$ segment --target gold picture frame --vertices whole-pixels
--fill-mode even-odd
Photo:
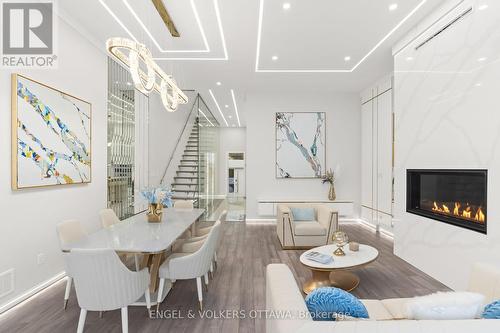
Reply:
[[[87,184],[92,182],[92,104],[82,99],[23,75],[14,72],[11,76],[11,184],[12,190],[79,184]],[[37,96],[28,89],[27,82],[32,90],[42,91],[46,90],[49,99],[55,100],[59,95],[61,103],[72,104],[71,111],[79,115],[81,122],[81,128],[71,130],[65,123],[62,114],[68,111],[52,110],[50,106],[44,104],[45,96]],[[28,171],[19,169],[21,164],[26,163],[19,163],[21,155],[25,159],[30,159],[40,170],[40,176],[39,183],[27,181],[19,178],[25,177]],[[18,102],[23,100],[29,103],[31,108],[39,114],[30,114],[31,118],[43,121],[36,123],[37,132],[20,119],[20,114],[25,115],[27,106],[20,107]],[[61,142],[57,142],[58,146],[65,145],[70,154],[65,154],[51,149],[52,143],[42,141],[37,135],[44,137],[56,135],[59,128]],[[55,167],[59,161],[59,157],[62,157],[61,163],[65,163],[67,170],[70,164],[75,168],[71,175],[77,175],[81,178],[74,180],[71,176],[59,173]],[[22,92],[24,97],[18,96],[18,86],[20,81],[24,83]],[[46,124],[48,134],[39,133],[41,124]],[[31,145],[20,140],[20,129],[22,138],[28,138]],[[86,133],[78,138],[75,132]],[[78,106],[87,108],[83,112]],[[81,137],[87,137],[83,142]],[[21,154],[19,150],[25,147]],[[43,112],[47,112],[44,117]],[[53,126],[55,123],[58,127]]]

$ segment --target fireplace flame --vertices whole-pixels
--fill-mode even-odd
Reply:
[[[435,201],[433,203],[432,211],[448,215],[452,215],[461,218],[477,221],[477,222],[484,223],[486,219],[485,213],[483,211],[480,205],[475,212],[472,206],[468,203],[462,205],[462,203],[456,202],[454,204],[453,212],[451,212],[449,207],[444,203],[439,203]],[[462,210],[462,206],[466,207]]]

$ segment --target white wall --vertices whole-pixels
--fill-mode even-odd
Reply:
[[[326,112],[327,122],[326,126],[327,168],[339,168],[336,190],[338,200],[355,200],[355,214],[359,216],[360,188],[360,109],[359,96],[355,94],[340,93],[322,94],[252,94],[248,95],[246,111],[247,131],[247,213],[248,219],[259,218],[257,211],[257,200],[262,199],[328,199],[328,185],[323,185],[319,179],[276,179],[275,172],[275,112]]]
[[[230,152],[246,152],[246,128],[220,128],[219,131],[219,175],[218,180],[219,184],[218,193],[222,195],[227,195],[228,184],[227,177],[228,179],[227,154]]]
[[[149,185],[154,186],[159,184],[172,153],[176,147],[177,140],[182,133],[186,121],[190,114],[191,109],[196,96],[194,93],[187,93],[189,99],[189,103],[184,105],[180,105],[176,112],[167,112],[163,105],[159,94],[155,93],[149,95]],[[174,158],[169,168],[169,171],[165,179],[167,185],[171,182],[179,163],[180,157],[185,148],[187,137],[191,131],[194,119],[192,116],[185,132],[186,136],[182,138],[179,144],[178,154]]]
[[[28,189],[12,192],[10,185],[10,132],[10,118],[11,98],[10,71],[2,69],[0,73],[0,132],[2,136],[0,148],[3,157],[0,161],[0,230],[0,272],[15,268],[15,292],[0,299],[0,308],[14,298],[63,271],[63,263],[55,228],[56,224],[63,220],[75,218],[81,221],[86,229],[90,231],[97,229],[100,224],[98,217],[98,211],[106,206],[106,156],[107,110],[106,106],[107,90],[107,66],[105,54],[84,38],[75,30],[60,19],[59,24],[58,51],[59,65],[58,69],[39,70],[21,70],[17,72],[81,98],[92,103],[92,183],[83,185],[75,185],[36,189]],[[45,254],[46,262],[37,266],[37,255],[41,253]]]
[[[418,50],[414,47],[452,18],[463,11],[455,11],[412,43],[395,57],[395,182],[395,254],[454,289],[465,289],[472,264],[479,261],[492,263],[500,267],[500,206],[496,203],[500,202],[500,114],[498,110],[498,90],[500,86],[500,66],[498,62],[500,31],[500,2],[490,2],[487,10],[473,12]],[[406,212],[406,170],[419,168],[446,169],[488,169],[488,235],[483,234],[415,215]],[[480,5],[482,1],[465,1],[458,9],[464,9],[471,4]],[[486,61],[478,62],[480,57],[486,57]]]

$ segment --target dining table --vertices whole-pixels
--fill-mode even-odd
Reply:
[[[153,294],[157,288],[159,267],[165,259],[166,251],[170,249],[174,243],[185,231],[194,226],[195,222],[200,218],[205,211],[204,209],[189,209],[167,208],[163,210],[162,222],[153,223],[148,222],[146,212],[140,213],[125,219],[119,223],[114,224],[108,228],[103,228],[95,232],[90,233],[76,242],[64,244],[62,247],[62,252],[69,252],[73,249],[112,249],[118,253],[125,254],[143,255],[139,268],[142,269],[148,266],[150,274],[150,290]]]

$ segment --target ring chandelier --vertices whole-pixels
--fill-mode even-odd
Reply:
[[[130,73],[136,89],[147,95],[154,90],[160,94],[163,104],[167,111],[172,112],[176,111],[179,104],[184,104],[188,103],[188,98],[177,85],[172,77],[164,72],[153,59],[150,50],[144,45],[126,38],[115,37],[108,39],[106,43],[107,51],[124,65],[129,68]],[[139,63],[141,61],[146,65],[146,72],[141,69]],[[157,83],[157,76],[159,79],[159,83]],[[126,51],[129,51],[127,56]]]

